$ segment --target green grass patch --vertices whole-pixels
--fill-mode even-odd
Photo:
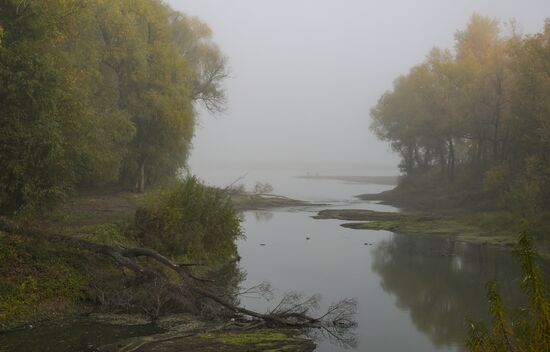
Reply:
[[[210,339],[214,339],[224,344],[243,346],[248,345],[254,345],[258,347],[267,347],[272,346],[272,343],[284,341],[303,341],[300,339],[296,338],[289,334],[275,330],[259,330],[254,332],[238,333],[229,332],[223,333],[208,333],[199,335],[200,338]]]
[[[351,209],[331,209],[322,211],[314,218],[319,219],[335,219],[355,222],[342,224],[343,227],[354,229],[379,230],[384,230],[402,234],[419,235],[452,236],[464,242],[504,245],[508,246],[516,243],[520,227],[519,221],[507,212],[483,212],[446,215],[423,213],[401,213],[379,212],[369,210]],[[546,242],[540,240],[541,251],[546,254],[550,252]]]
[[[0,233],[0,286],[0,328],[5,329],[29,321],[55,317],[74,311],[78,301],[85,297],[88,280],[84,272],[83,266],[87,264],[82,260],[82,254],[61,244],[54,244],[38,239],[30,239],[25,237]]]
[[[219,344],[220,350],[243,351],[260,351],[269,352],[292,351],[300,352],[303,351],[312,351],[315,346],[311,341],[305,339],[294,337],[294,331],[268,330],[258,330],[246,332],[228,332],[208,333],[197,335],[198,338]]]

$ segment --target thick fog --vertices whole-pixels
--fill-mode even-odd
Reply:
[[[174,8],[207,22],[214,31],[214,38],[229,59],[231,77],[226,83],[228,103],[226,112],[215,117],[202,112],[194,141],[194,148],[190,162],[192,168],[233,164],[269,163],[283,165],[309,165],[322,164],[396,168],[398,160],[386,143],[379,141],[369,130],[369,111],[383,92],[391,88],[394,79],[422,60],[433,46],[452,48],[455,31],[465,27],[473,11],[506,21],[515,17],[522,33],[533,33],[542,30],[545,18],[550,16],[550,0],[461,0],[376,1],[360,0],[333,1],[321,0],[169,0]]]

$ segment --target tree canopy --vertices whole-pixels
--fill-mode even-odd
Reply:
[[[465,30],[456,32],[454,50],[433,49],[422,63],[412,68],[409,73],[396,79],[392,90],[384,94],[371,112],[372,121],[371,128],[379,138],[388,141],[401,157],[401,169],[406,175],[405,180],[428,174],[447,183],[460,183],[485,194],[507,199],[524,212],[550,210],[550,155],[550,23],[548,19],[543,31],[534,35],[520,36],[513,29],[509,35],[503,35],[499,21],[474,13]]]
[[[74,188],[114,183],[138,190],[166,178],[173,178],[185,164],[190,151],[196,118],[195,105],[202,104],[211,111],[221,111],[224,106],[223,80],[227,75],[226,59],[212,40],[212,34],[208,26],[199,20],[173,10],[160,0],[40,0],[5,0],[0,3],[0,149],[0,210],[4,212],[32,210],[63,197]]]

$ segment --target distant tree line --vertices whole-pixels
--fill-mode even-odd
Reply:
[[[378,137],[391,143],[392,148],[401,155],[401,169],[406,175],[405,180],[431,174],[431,180],[465,185],[497,197],[504,197],[517,206],[530,211],[550,210],[550,186],[550,20],[547,20],[543,31],[534,35],[520,36],[511,25],[510,35],[503,35],[499,21],[474,14],[465,30],[455,34],[455,50],[433,49],[422,63],[412,68],[409,73],[396,79],[392,90],[384,94],[371,112],[372,122],[371,128]]]
[[[195,106],[200,104],[212,111],[222,111],[224,103],[223,79],[227,76],[226,59],[212,40],[212,32],[205,23],[173,10],[161,0],[1,0],[0,8],[0,212],[8,212],[37,209],[62,198],[75,188],[115,184],[139,191],[165,178],[173,178],[184,165],[189,153],[195,125]]]

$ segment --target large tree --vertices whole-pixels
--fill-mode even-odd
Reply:
[[[460,171],[459,182],[477,192],[486,192],[498,198],[512,197],[509,202],[523,209],[533,208],[539,211],[549,208],[543,200],[550,198],[550,163],[548,158],[550,149],[550,114],[549,45],[550,21],[543,32],[533,36],[522,37],[513,32],[507,36],[501,35],[499,21],[474,14],[465,30],[456,33],[456,51],[433,49],[424,62],[412,68],[410,72],[395,81],[393,90],[385,93],[371,112],[372,122],[371,129],[381,138],[388,141],[402,156],[402,169],[411,180],[417,175],[433,175],[437,170],[445,182],[455,182],[455,174]]]
[[[74,187],[117,183],[142,191],[147,185],[175,176],[187,160],[194,131],[197,104],[202,104],[211,111],[222,111],[225,99],[222,82],[227,75],[226,60],[212,40],[212,33],[206,24],[175,11],[158,0],[61,0],[25,1],[7,0],[0,3],[0,157],[2,168],[0,179],[0,208],[4,211],[13,211],[25,207],[31,210],[48,201],[62,198]]]

